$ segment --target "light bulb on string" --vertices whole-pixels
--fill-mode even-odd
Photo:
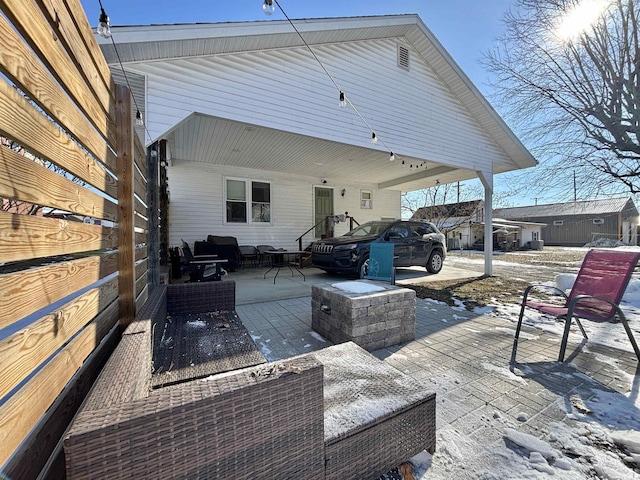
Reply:
[[[410,165],[409,169],[412,170],[413,170],[413,164],[410,164]]]
[[[346,106],[346,100],[344,92],[341,89],[339,96],[339,105],[342,109],[343,108]]]
[[[378,140],[377,136],[375,132],[372,132],[371,137],[371,143],[373,144],[377,144]]]
[[[404,160],[402,160],[401,167],[404,168],[405,168],[406,165]]]
[[[139,126],[144,126],[144,123],[142,115],[140,111],[138,110],[137,109],[136,116],[136,125]]]
[[[97,34],[104,38],[111,38],[110,20],[104,9],[101,5],[101,12],[99,18],[99,22],[96,30]]]
[[[264,13],[269,16],[275,11],[275,7],[273,4],[273,0],[264,0],[264,3],[262,7]]]
[[[393,152],[390,152],[389,160],[393,162],[395,160],[395,156]]]

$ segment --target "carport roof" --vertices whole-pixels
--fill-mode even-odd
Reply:
[[[470,114],[505,153],[512,163],[507,164],[494,162],[494,174],[534,166],[537,162],[451,57],[417,14],[383,16],[292,20],[309,45],[387,38],[405,38],[467,109]],[[213,131],[212,126],[227,121],[225,137],[229,146],[233,135],[236,140],[244,138],[243,150],[260,149],[264,164],[253,168],[267,169],[267,165],[283,158],[279,148],[287,148],[287,137],[295,135],[295,148],[313,158],[324,157],[321,161],[306,162],[298,160],[296,168],[318,177],[327,176],[326,171],[339,172],[346,178],[358,178],[365,167],[379,187],[408,191],[426,187],[436,182],[447,183],[476,177],[477,172],[448,165],[433,164],[430,159],[404,158],[409,162],[430,161],[429,169],[412,172],[397,169],[394,165],[380,165],[376,171],[370,171],[370,155],[382,153],[379,148],[367,148],[341,144],[195,113],[165,133],[175,137],[187,134],[184,130],[188,122],[198,122],[200,127]],[[287,20],[231,23],[158,25],[112,27],[113,31],[118,40],[118,55],[124,64],[196,56],[215,55],[304,46],[303,42]],[[119,62],[112,42],[98,38],[108,63],[114,64]],[[251,143],[250,137],[266,134],[273,142],[270,156],[263,142]],[[181,148],[197,148],[198,142],[184,143]],[[213,148],[221,139],[214,136],[209,142]],[[287,165],[277,164],[276,170],[287,171]],[[190,152],[184,152],[183,158],[197,158]],[[251,126],[256,135],[245,135]],[[183,156],[180,152],[174,151],[176,158]]]

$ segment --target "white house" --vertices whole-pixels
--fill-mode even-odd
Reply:
[[[235,236],[241,244],[270,244],[276,247],[297,248],[296,238],[328,215],[347,213],[360,223],[381,218],[400,218],[401,192],[479,177],[485,186],[485,203],[490,206],[494,174],[535,166],[536,162],[416,14],[369,17],[292,20],[299,34],[288,21],[112,27],[120,61],[110,40],[101,39],[101,46],[116,78],[123,79],[123,67],[138,107],[146,121],[146,129],[139,129],[147,145],[166,139],[170,158],[167,169],[170,191],[169,244],[205,239],[209,234]],[[305,247],[323,232],[314,228],[302,239]],[[348,223],[336,224],[335,234],[345,233]],[[340,91],[344,92],[346,107],[339,108]],[[486,223],[491,226],[491,208],[487,208]],[[379,142],[371,143],[373,132]]]

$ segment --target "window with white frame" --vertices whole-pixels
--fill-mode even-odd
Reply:
[[[370,191],[365,190],[361,190],[361,208],[364,209],[371,209],[372,207],[372,192]]]
[[[226,223],[271,223],[271,197],[270,193],[271,187],[270,183],[240,179],[227,178],[225,183],[226,191]]]

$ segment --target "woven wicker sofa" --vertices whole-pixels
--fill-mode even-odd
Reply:
[[[352,343],[333,346],[320,351],[281,361],[261,364],[154,389],[152,377],[152,343],[158,341],[158,326],[170,313],[235,309],[235,282],[224,281],[167,286],[157,289],[124,333],[63,442],[68,479],[111,478],[258,478],[262,479],[293,478],[317,479],[375,478],[421,450],[433,451],[435,447],[435,395],[421,386],[413,387],[407,376],[387,365]],[[391,402],[391,411],[369,418],[358,418],[359,399],[376,399],[398,389],[397,395],[405,399],[401,405]]]

